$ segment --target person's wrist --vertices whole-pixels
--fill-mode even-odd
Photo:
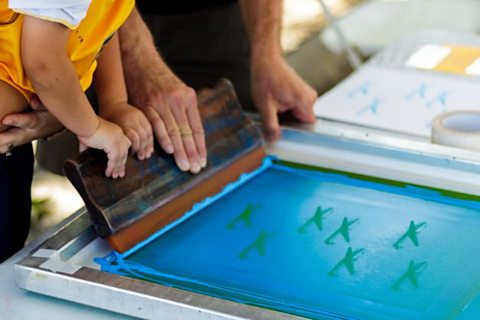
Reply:
[[[283,57],[283,50],[280,44],[276,42],[260,42],[255,43],[251,48],[250,53],[250,58],[252,62],[265,62],[271,60],[277,60]]]
[[[283,57],[281,54],[277,53],[267,53],[263,54],[255,54],[257,55],[252,54],[251,57],[251,70],[252,74],[256,73],[260,73],[269,72],[268,70],[270,70],[282,62]]]
[[[96,128],[95,129],[90,131],[91,133],[84,135],[78,135],[79,138],[84,139],[88,139],[92,137],[99,131],[101,124],[101,118],[97,116],[96,118],[97,120]]]

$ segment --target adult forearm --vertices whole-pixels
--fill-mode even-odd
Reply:
[[[155,82],[155,79],[165,73],[171,73],[171,71],[162,59],[157,50],[151,33],[137,10],[135,8],[129,17],[119,30],[120,46],[125,77],[129,93],[133,91],[147,81]]]
[[[282,25],[283,5],[283,0],[239,0],[247,32],[249,37],[251,49],[251,84],[252,98],[262,118],[263,127],[267,140],[273,142],[280,137],[281,131],[277,114],[289,111],[299,120],[310,123],[315,121],[315,116],[312,107],[317,93],[302,80],[299,76],[287,63],[284,59],[280,39]]]
[[[283,1],[279,0],[239,0],[245,25],[249,39],[251,50],[252,61],[259,59],[268,59],[274,57],[282,56],[282,49],[280,39],[282,23]]]
[[[162,59],[155,46],[151,33],[137,10],[135,9],[119,31],[122,60],[127,87],[129,102],[142,109],[152,125],[158,142],[167,153],[173,154],[178,165],[181,170],[196,173],[206,165],[206,151],[203,127],[197,106],[197,101],[195,91],[183,83],[171,70]]]

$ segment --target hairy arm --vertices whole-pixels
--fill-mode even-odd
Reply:
[[[144,22],[138,11],[134,9],[129,17],[119,31],[123,66],[126,76],[125,80],[127,84],[130,99],[135,103],[141,106],[147,103],[149,98],[136,93],[144,90],[143,86],[158,82],[157,78],[161,78],[168,77],[170,81],[180,81],[169,68],[163,60],[156,49],[152,35],[150,31]],[[150,91],[155,91],[155,87],[150,87]]]
[[[282,50],[280,42],[283,8],[283,1],[275,0],[239,0],[246,29],[250,40],[252,61],[256,62],[262,60],[268,61],[269,58],[276,58],[282,55]]]
[[[143,110],[154,130],[156,138],[166,153],[173,154],[179,168],[184,171],[199,172],[201,168],[205,167],[207,159],[204,130],[198,110],[196,95],[194,90],[186,85],[173,73],[160,56],[155,46],[151,33],[136,8],[119,31],[122,58],[129,99],[134,105]]]
[[[263,127],[267,140],[272,142],[280,138],[280,129],[278,117],[278,113],[289,111],[300,121],[310,123],[314,121],[313,104],[318,94],[287,64],[284,58],[280,40],[282,24],[283,6],[283,1],[277,0],[239,0],[251,48],[251,74],[252,98],[262,118]]]

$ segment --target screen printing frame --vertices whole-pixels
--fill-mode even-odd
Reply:
[[[92,258],[104,255],[111,250],[105,242],[99,238],[92,228],[84,208],[73,215],[47,240],[15,265],[15,279],[18,286],[27,290],[140,318],[193,319],[302,319],[296,316],[162,285],[103,272],[92,262]],[[375,177],[474,195],[480,190],[480,153],[471,151],[435,145],[425,140],[327,120],[318,119],[315,125],[284,126],[282,139],[274,145],[267,146],[267,153],[278,157],[283,160]]]

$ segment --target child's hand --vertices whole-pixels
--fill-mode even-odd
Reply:
[[[131,142],[118,125],[98,117],[99,121],[98,128],[95,133],[88,137],[84,137],[78,136],[81,145],[105,151],[108,157],[107,167],[105,173],[107,177],[111,177],[115,179],[119,177],[124,177],[125,173],[125,165],[127,158],[129,149]]]
[[[101,108],[100,113],[104,118],[117,124],[122,128],[125,134],[130,140],[132,143],[132,151],[137,154],[138,159],[142,160],[150,157],[154,150],[153,141],[153,131],[149,121],[147,119],[143,112],[136,108],[126,103],[118,103],[114,106],[109,106],[109,111],[103,113]]]

